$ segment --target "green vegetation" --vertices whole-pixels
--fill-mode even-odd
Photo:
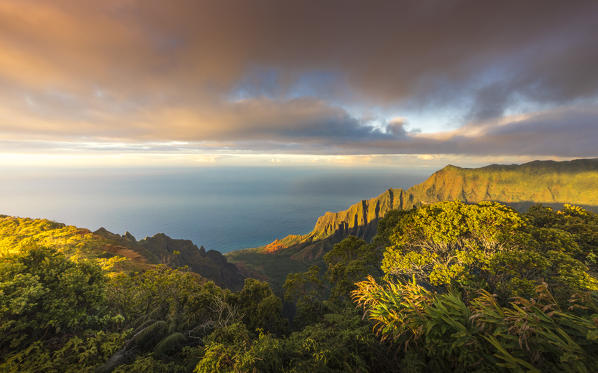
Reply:
[[[99,266],[91,262],[77,263],[51,249],[28,248],[19,253],[4,257],[0,263],[0,357],[0,371],[13,372],[34,371],[73,371],[100,364],[109,357],[121,345],[124,336],[119,325],[123,319],[118,315],[111,315],[107,304],[104,300],[107,279]]]
[[[92,260],[77,262],[52,249],[30,248],[4,257],[0,287],[2,302],[0,306],[0,323],[3,333],[0,354],[0,371],[100,371],[133,372],[162,371],[166,372],[261,371],[367,371],[373,368],[389,370],[392,362],[390,347],[380,343],[349,297],[348,290],[380,260],[373,247],[358,239],[349,239],[327,256],[327,270],[291,276],[285,285],[286,299],[297,301],[297,307],[287,303],[285,308],[282,299],[274,294],[269,284],[249,278],[237,293],[221,288],[189,271],[159,266],[141,273],[117,273],[109,276]],[[306,288],[314,288],[313,294],[306,294]],[[312,296],[313,306],[305,299]],[[318,310],[311,313],[307,308]]]
[[[429,372],[464,371],[595,372],[598,368],[598,215],[576,206],[565,205],[561,211],[537,205],[524,214],[498,203],[441,202],[409,210],[392,210],[379,223],[378,234],[370,244],[356,236],[344,239],[323,255],[319,264],[288,275],[278,295],[268,282],[247,278],[239,292],[222,288],[184,267],[150,266],[144,271],[110,271],[101,267],[97,260],[24,243],[6,252],[0,263],[0,372],[295,372]]]
[[[401,363],[407,371],[511,371],[591,372],[598,368],[598,284],[596,277],[596,234],[598,227],[598,216],[578,207],[566,205],[562,212],[535,205],[525,216],[497,203],[464,204],[459,202],[444,202],[401,213],[389,233],[381,267],[385,275],[377,280],[372,277],[358,283],[352,294],[355,301],[363,307],[378,336],[397,345],[403,352]]]
[[[104,237],[94,234],[88,230],[62,224],[45,219],[35,219],[0,216],[0,257],[20,252],[25,248],[32,246],[51,248],[72,257],[82,257],[95,260],[106,269],[136,269],[141,270],[147,268],[144,260],[135,260],[125,264],[126,258],[123,252],[120,256],[114,244]]]

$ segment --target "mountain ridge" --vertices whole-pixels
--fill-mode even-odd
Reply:
[[[253,275],[264,271],[263,266],[256,264],[256,256],[273,255],[284,257],[297,262],[296,269],[300,270],[306,268],[307,263],[312,263],[318,260],[332,245],[348,235],[353,235],[370,241],[375,235],[378,221],[389,211],[396,209],[408,209],[425,204],[449,200],[460,200],[467,203],[473,203],[490,200],[506,203],[516,208],[523,208],[533,203],[552,204],[575,203],[596,211],[598,204],[598,158],[566,161],[533,161],[521,164],[502,165],[494,164],[478,168],[465,168],[452,165],[448,165],[435,172],[423,182],[405,190],[400,188],[390,188],[376,197],[353,204],[348,209],[336,212],[327,212],[318,218],[312,231],[303,235],[290,235],[263,247],[230,252],[226,254],[229,260]]]
[[[212,280],[218,285],[234,289],[241,289],[244,278],[235,265],[230,263],[219,251],[207,250],[202,246],[198,248],[192,241],[172,238],[163,233],[158,233],[153,236],[138,240],[129,232],[122,235],[113,233],[102,227],[95,231],[45,219],[34,219],[0,215],[0,256],[13,253],[23,247],[31,245],[53,248],[70,256],[76,256],[94,260],[104,264],[114,266],[117,271],[132,272],[146,270],[157,264],[164,264],[175,268],[184,266],[208,280]]]

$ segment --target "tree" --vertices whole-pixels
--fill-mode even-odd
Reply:
[[[119,326],[122,316],[111,314],[105,300],[106,279],[100,267],[89,261],[74,262],[55,250],[38,247],[27,247],[0,260],[0,371],[12,372],[31,371],[57,371],[72,372],[90,370],[102,363],[123,345],[126,333],[121,332]]]
[[[59,335],[78,332],[91,328],[102,326],[106,322],[107,312],[104,300],[106,279],[98,265],[85,261],[78,263],[71,261],[54,250],[35,247],[25,248],[21,253],[6,256],[0,263],[0,337],[0,355],[5,356],[11,351],[20,350],[37,341],[46,341]]]
[[[285,331],[287,323],[282,314],[282,300],[274,294],[269,283],[253,279],[246,279],[243,288],[239,293],[231,295],[230,302],[238,307],[239,311],[242,315],[244,323],[251,332],[255,332],[259,329],[277,334],[281,334]]]
[[[368,244],[363,240],[353,236],[349,236],[339,243],[335,244],[332,249],[323,257],[327,267],[326,274],[331,285],[331,296],[338,299],[345,299],[349,300],[350,291],[354,289],[354,283],[365,278],[369,274],[375,276],[379,274],[379,263],[380,261],[378,249],[372,244]]]

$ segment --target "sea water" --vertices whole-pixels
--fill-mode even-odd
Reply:
[[[289,234],[303,234],[311,231],[317,218],[326,212],[346,209],[353,203],[374,197],[391,187],[407,188],[424,180],[429,172],[402,171],[395,168],[253,167],[229,167],[186,168],[86,169],[75,168],[37,169],[6,169],[0,175],[0,214],[49,219],[94,230],[102,227],[119,234],[129,231],[138,239],[162,232],[174,238],[191,239],[195,244],[224,252],[263,245]]]

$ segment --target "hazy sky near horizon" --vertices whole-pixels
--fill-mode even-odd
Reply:
[[[412,165],[436,162],[475,164],[490,160],[523,161],[534,158],[598,157],[598,1],[433,1],[359,1],[345,0],[311,1],[257,0],[252,1],[64,0],[0,0],[0,165],[64,165],[225,164],[297,162],[303,164],[402,163]]]

